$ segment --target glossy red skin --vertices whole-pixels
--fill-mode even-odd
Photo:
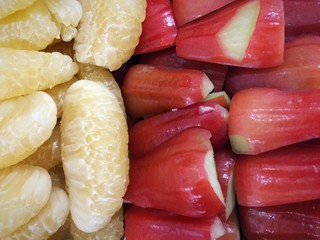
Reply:
[[[219,149],[228,141],[228,132],[227,128],[228,122],[228,111],[210,99],[208,101],[196,103],[188,107],[179,109],[175,111],[170,111],[158,114],[152,117],[142,120],[134,125],[129,132],[129,152],[132,157],[138,157],[144,155],[155,148],[162,143],[186,129],[192,127],[201,127],[209,130],[212,133],[211,142],[214,149]]]
[[[206,96],[203,96],[202,87],[203,79],[207,76],[202,72],[197,70],[187,69],[172,69],[142,64],[136,64],[128,69],[123,84],[121,88],[126,108],[129,114],[134,117],[146,116],[163,112],[173,109],[184,107],[193,104],[202,100]]]
[[[320,149],[319,145],[313,144],[304,144],[300,143],[260,154],[252,156],[248,155],[239,155],[235,166],[234,175],[235,189],[239,205],[251,207],[273,206],[278,205],[311,200],[320,199]]]
[[[191,128],[184,131],[160,145],[151,152],[140,158],[130,160],[130,166],[129,175],[130,181],[124,199],[138,206],[146,208],[147,207],[164,210],[184,216],[195,217],[212,217],[224,211],[224,203],[220,201],[208,180],[209,177],[205,169],[205,157],[208,152],[212,150],[210,139],[211,135],[209,131],[201,128]]]
[[[312,240],[320,239],[320,200],[313,200],[315,201],[310,201],[290,204],[270,207],[261,207],[257,208],[251,207],[245,207],[239,206],[240,217],[242,233],[243,233],[247,240],[265,239],[272,240],[282,240],[286,239],[295,240],[300,240],[305,239]]]
[[[320,13],[319,15],[320,9],[320,0],[283,0],[284,4],[285,22],[285,37],[286,41],[294,39],[303,35],[315,35],[320,36]]]
[[[132,205],[125,213],[125,235],[127,240],[143,240],[147,239],[162,240],[210,240],[210,228],[213,224],[216,217],[206,218],[194,218],[186,217],[163,211],[149,208],[147,209],[142,208]]]
[[[235,164],[237,157],[237,155],[232,151],[230,147],[226,146],[225,147],[214,152],[216,166],[217,170],[218,180],[221,186],[222,191],[225,201],[228,197],[232,197],[227,195],[229,186],[228,185],[231,179],[231,177],[233,173]],[[228,215],[227,217],[225,212],[221,215],[221,219],[224,219],[229,217]]]
[[[178,26],[181,26],[188,22],[189,22],[207,14],[218,9],[236,0],[196,0],[198,1],[190,0],[174,0],[173,3],[173,10],[176,21]]]
[[[214,92],[221,91],[223,87],[228,66],[219,64],[209,63],[205,63],[203,62],[190,60],[178,57],[176,53],[175,47],[171,47],[166,49],[142,55],[139,63],[146,64],[150,64],[148,65],[167,67],[179,69],[195,69],[204,72],[209,78],[214,85]]]
[[[220,237],[216,240],[240,240],[240,229],[239,222],[238,218],[237,209],[234,209],[231,214],[229,218],[223,222],[224,226],[225,226],[226,232],[223,236]]]
[[[173,15],[172,3],[168,0],[147,0],[146,17],[142,24],[142,34],[140,35],[139,42],[135,50],[135,54],[139,54],[156,51],[162,49],[169,47],[174,45],[177,33],[177,28],[174,16]]]
[[[239,8],[251,0],[245,0],[243,1],[236,1],[225,7],[204,17],[189,23],[179,28],[176,40],[177,55],[181,57],[193,60],[245,67],[254,68],[262,68],[278,66],[283,62],[284,38],[284,23],[283,2],[280,0],[260,0],[260,11],[255,28],[249,42],[244,59],[240,61],[235,60],[225,55],[218,41],[217,34],[234,15]]]
[[[320,90],[292,91],[282,91],[277,89],[267,88],[254,88],[243,90],[234,95],[230,105],[229,116],[229,126],[228,124],[229,137],[233,151],[240,154],[257,154],[292,144],[320,137]],[[243,141],[236,141],[236,136]]]
[[[229,69],[226,79],[226,91],[230,97],[232,96],[237,92],[243,89],[257,87],[272,87],[284,90],[297,90],[320,89],[320,70],[318,66],[320,65],[320,36],[302,37],[290,42],[286,43],[285,47],[283,64],[277,67],[264,69],[254,69],[235,67],[229,68]]]

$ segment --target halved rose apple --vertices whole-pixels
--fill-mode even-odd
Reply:
[[[144,208],[149,207],[164,210],[184,216],[195,217],[212,217],[225,211],[225,203],[220,184],[217,177],[217,172],[210,140],[211,135],[208,130],[200,128],[189,128],[160,145],[155,149],[144,156],[136,159],[131,159],[129,172],[130,182],[124,199],[136,205]]]
[[[257,154],[292,144],[320,137],[320,90],[290,91],[282,91],[277,89],[267,88],[255,88],[243,90],[234,95],[231,102],[229,114],[229,138],[233,149],[236,153],[243,154]]]
[[[225,228],[219,217],[215,216],[207,218],[194,218],[182,216],[161,210],[149,208],[142,208],[132,205],[128,209],[125,213],[125,235],[127,240],[142,240],[146,239],[167,240],[203,240],[216,239],[225,234],[226,232]]]
[[[284,29],[284,17],[283,2],[280,0],[243,0],[236,1],[227,6],[204,17],[196,20],[179,28],[176,41],[176,48],[178,56],[194,60],[246,67],[255,68],[262,68],[276,66],[280,65],[283,61]]]
[[[307,144],[302,143],[255,155],[239,155],[235,164],[234,179],[236,194],[239,205],[243,206],[254,207],[271,206],[311,200],[320,199],[320,149],[318,144]]]

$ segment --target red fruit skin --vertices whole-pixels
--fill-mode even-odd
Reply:
[[[227,146],[225,146],[225,147],[214,152],[216,166],[217,170],[218,180],[221,186],[222,191],[225,201],[226,199],[226,211],[222,214],[221,215],[221,219],[228,219],[234,209],[235,205],[235,195],[233,178],[235,163],[237,158],[236,154],[232,152],[231,148]],[[228,203],[228,199],[230,199],[230,204],[233,204],[229,206],[228,207],[227,201]]]
[[[250,207],[272,206],[297,202],[312,200],[320,198],[320,149],[319,145],[313,144],[306,144],[300,143],[260,154],[256,155],[239,155],[235,166],[234,175],[234,179],[236,194],[239,205]]]
[[[209,182],[209,176],[205,166],[206,157],[213,153],[212,147],[210,141],[211,134],[208,130],[197,128],[191,128],[185,130],[179,134],[165,142],[151,152],[141,158],[131,159],[129,174],[130,182],[126,193],[124,199],[138,206],[160,209],[184,216],[193,217],[212,217],[224,211],[225,207],[222,193],[216,176],[214,177],[219,188],[220,198]],[[214,159],[211,160],[210,164],[214,164]],[[213,171],[210,175],[214,174]]]
[[[284,17],[283,4],[282,0],[260,0],[260,10],[256,25],[247,47],[244,59],[240,61],[230,58],[223,52],[218,39],[217,34],[234,15],[239,8],[251,0],[245,0],[243,1],[236,1],[225,7],[204,17],[189,23],[179,28],[176,40],[176,46],[177,56],[193,60],[252,68],[262,68],[278,66],[283,62],[284,40]]]
[[[229,96],[233,96],[237,92],[243,89],[258,87],[268,87],[277,88],[283,90],[299,90],[320,89],[320,71],[319,67],[320,63],[320,36],[309,36],[307,37],[302,37],[286,43],[284,53],[284,63],[277,67],[262,69],[254,69],[234,67],[229,68],[226,80],[226,91]]]
[[[146,18],[142,24],[142,32],[139,39],[139,43],[135,50],[135,54],[141,54],[155,51],[169,47],[174,45],[177,33],[177,28],[175,20],[173,14],[172,3],[168,0],[147,0],[146,14]]]
[[[292,91],[282,91],[277,89],[267,88],[255,88],[242,90],[235,94],[230,104],[228,129],[229,133],[229,138],[233,151],[240,154],[249,154],[253,155],[275,149],[292,144],[320,137],[320,90]]]
[[[226,73],[227,73],[228,66],[219,64],[209,63],[202,62],[185,59],[177,56],[176,53],[175,47],[171,47],[158,51],[142,55],[140,59],[140,64],[147,64],[155,66],[166,67],[178,69],[193,69],[201,71],[205,73],[209,78],[214,85],[213,91],[216,92],[221,91],[224,85]]]
[[[196,0],[198,1],[190,0],[174,0],[173,3],[173,10],[176,21],[178,26],[181,26],[188,22],[189,22],[216,10],[236,0]]]
[[[218,240],[240,240],[240,227],[239,223],[238,214],[236,209],[234,209],[231,214],[227,220],[223,221],[224,227],[225,225],[226,233],[222,236],[217,239]]]
[[[309,201],[290,204],[270,207],[260,207],[256,208],[239,206],[240,219],[242,232],[247,240],[267,239],[270,240],[282,240],[286,239],[295,240],[300,240],[304,239],[313,240],[320,239],[320,200],[312,200],[314,201]]]
[[[285,38],[287,42],[291,40],[299,37],[303,35],[315,35],[320,36],[320,4],[320,0],[283,0],[284,5],[285,25]]]
[[[149,118],[147,118],[136,123],[129,131],[129,149],[131,157],[137,157],[142,156],[154,149],[162,143],[186,129],[192,127],[201,127],[209,130],[212,133],[211,142],[214,149],[219,149],[228,141],[228,111],[213,101],[209,100],[204,102],[200,102],[187,107],[176,110],[158,114]]]
[[[208,82],[211,83],[203,72],[196,70],[186,69],[182,70],[165,68],[141,64],[136,64],[128,69],[123,84],[121,88],[126,108],[129,114],[133,117],[137,117],[146,116],[163,112],[173,109],[184,107],[193,104],[202,100],[213,88],[204,91],[203,86],[204,82]]]
[[[125,213],[125,235],[127,240],[143,240],[147,239],[164,240],[211,240],[211,226],[214,224],[218,217],[204,218],[190,218],[159,210],[150,208],[146,209],[131,205]]]

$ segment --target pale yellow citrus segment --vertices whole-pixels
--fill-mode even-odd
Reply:
[[[70,80],[78,72],[78,66],[70,57],[57,52],[52,53],[48,53],[36,51],[22,50],[18,50],[6,48],[0,48],[0,91],[0,100],[17,96],[19,96],[31,93],[35,91],[48,89],[56,85]]]
[[[53,42],[54,38],[59,36],[60,33],[59,28],[56,23],[52,18],[51,14],[43,1],[39,0],[34,2],[35,3],[21,11],[18,11],[0,20],[0,47],[5,47],[17,49],[34,50],[39,50],[43,49]]]
[[[67,187],[70,199],[70,205],[72,219],[80,230],[86,232],[94,232],[104,227],[108,223],[115,212],[121,208],[123,202],[123,198],[128,182],[128,171],[129,167],[128,154],[128,136],[126,119],[122,110],[117,100],[112,93],[103,83],[87,80],[79,80],[69,88],[64,99],[63,112],[61,123],[61,150],[63,166],[65,174]]]
[[[47,171],[41,167],[19,164],[0,170],[0,207],[1,211],[0,218],[0,238],[12,233],[21,226],[37,215],[47,202],[49,198],[51,190],[51,180]]]
[[[61,164],[60,138],[60,124],[56,124],[49,139],[44,142],[36,151],[36,152],[31,155],[22,161],[21,160],[21,164],[28,164],[42,167],[48,170],[60,164]]]
[[[109,240],[118,240],[122,238],[124,234],[124,227],[123,220],[124,222],[123,212],[123,208],[120,209],[120,210],[115,213],[112,217],[110,222],[103,228],[95,232],[91,233],[87,233],[83,232],[76,227],[72,221],[70,228],[70,231],[74,240],[102,240],[100,239]]]
[[[123,110],[124,114],[125,113],[125,109],[122,95],[121,90],[119,86],[111,72],[108,69],[101,67],[93,65],[78,63],[79,69],[79,73],[78,71],[77,75],[79,79],[85,79],[102,82],[114,95],[117,99],[120,106]]]
[[[46,204],[41,210],[38,214],[25,224],[20,227],[14,232],[1,239],[2,240],[10,240],[14,239],[21,240],[43,240],[47,239],[61,227],[65,222],[69,212],[69,200],[67,195],[65,191],[60,188],[56,187],[52,187],[51,193],[49,199]]]
[[[260,1],[254,0],[250,1],[243,6],[237,10],[236,14],[229,21],[219,32],[217,35],[220,42],[220,45],[224,52],[226,56],[237,61],[242,61],[245,56],[248,45],[251,37],[255,28],[257,20],[260,10]]]
[[[45,92],[49,94],[53,99],[55,102],[57,106],[57,116],[59,119],[62,115],[63,100],[66,92],[69,87],[75,82],[78,80],[75,76],[74,78],[68,81],[57,85],[50,89],[45,90]]]
[[[15,12],[25,8],[29,6],[35,2],[35,0],[1,0],[0,5],[0,19],[1,19]]]
[[[57,116],[56,118],[57,111],[56,104],[49,95],[43,92],[36,92],[29,95],[13,98],[0,102],[0,169],[17,163],[23,160],[32,154],[50,137],[57,122]]]
[[[80,62],[105,67],[112,71],[117,69],[133,55],[135,47],[137,46],[142,30],[142,23],[145,17],[146,0],[105,0],[107,1],[93,0],[89,1],[85,0],[80,0],[83,11],[83,15],[79,25],[77,36],[75,38],[75,42],[74,46],[76,59]]]
[[[77,33],[77,27],[82,16],[82,9],[81,5],[78,0],[44,0],[44,1],[52,14],[53,14],[56,21],[59,26],[60,24],[60,34],[63,40],[65,41],[69,41],[73,39],[76,35]]]

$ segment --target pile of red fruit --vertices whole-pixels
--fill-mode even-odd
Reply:
[[[270,239],[320,239],[320,133],[320,2],[316,0],[157,0],[148,0],[146,17],[133,65],[128,65],[121,87],[128,115],[132,123],[129,130],[130,180],[125,199],[129,203],[125,213],[125,235],[127,240],[140,239],[179,239],[245,239],[249,240]]]

